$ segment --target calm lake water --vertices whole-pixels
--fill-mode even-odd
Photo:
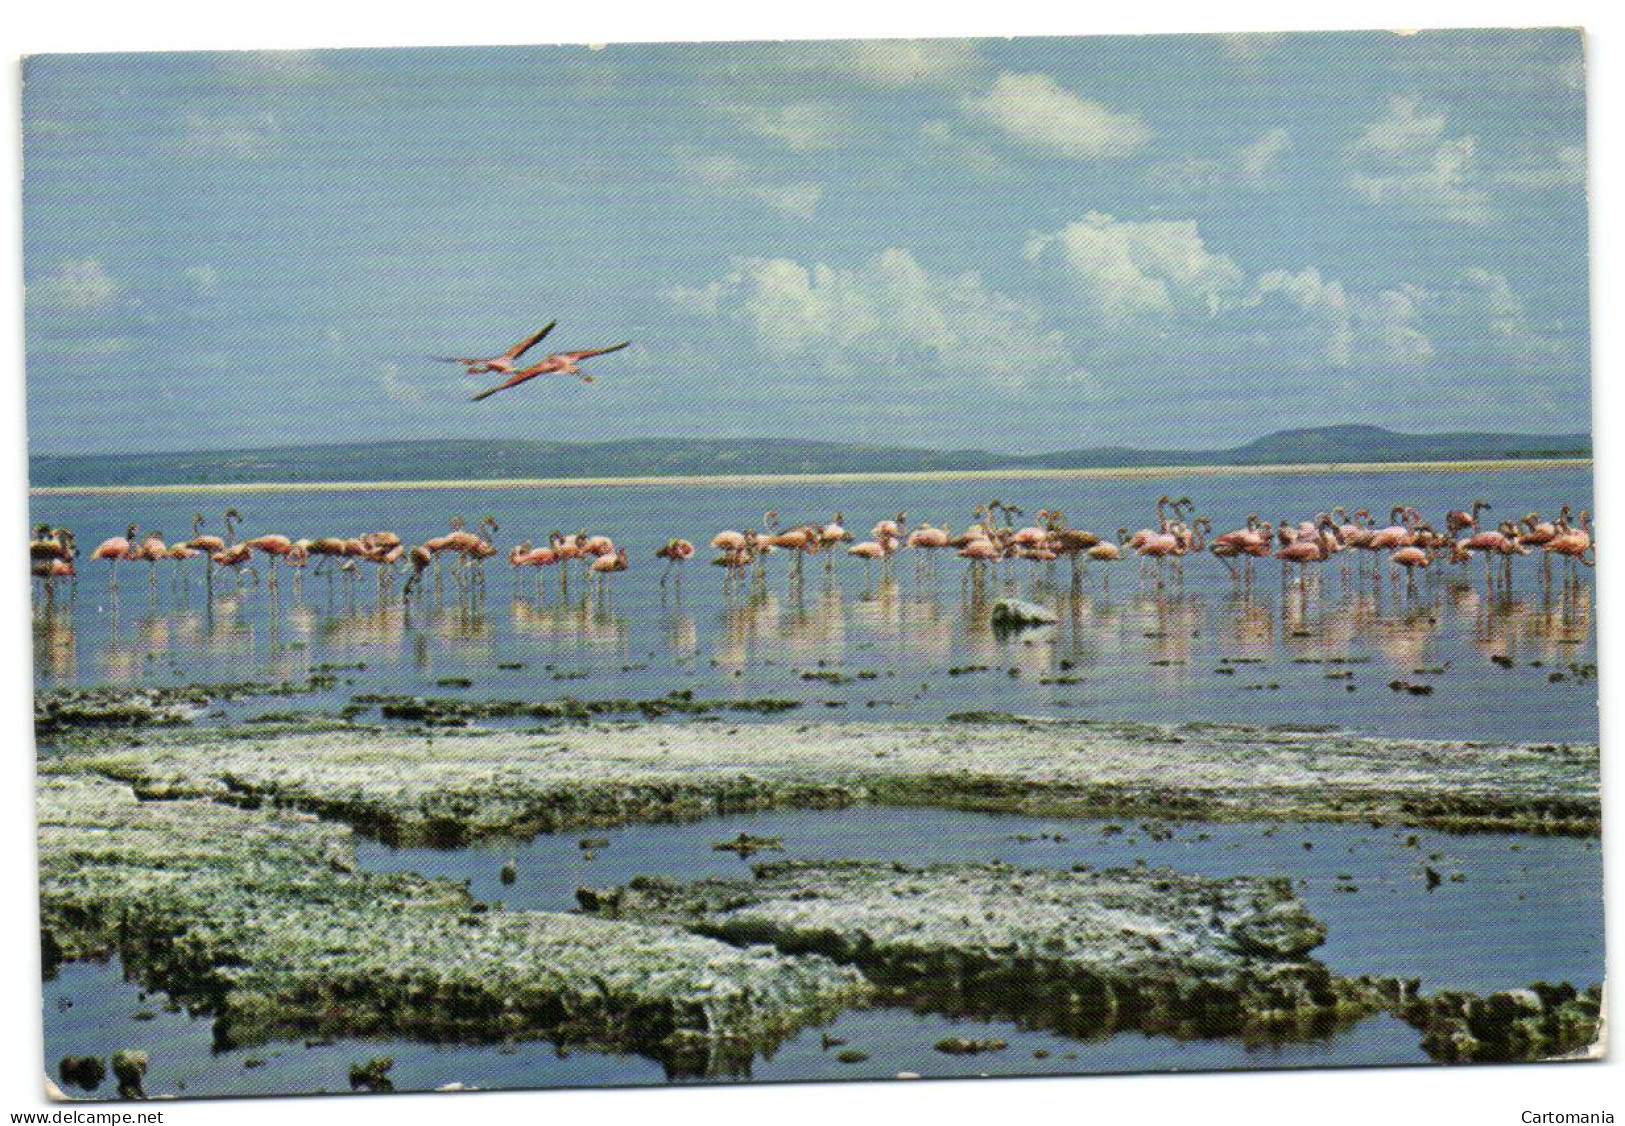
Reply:
[[[719,529],[759,526],[765,509],[777,508],[785,525],[842,514],[860,540],[876,521],[906,509],[912,522],[964,528],[976,505],[996,497],[1028,511],[1059,506],[1072,524],[1105,535],[1154,523],[1158,494],[1190,495],[1222,532],[1251,514],[1297,520],[1338,504],[1385,514],[1393,504],[1414,504],[1438,527],[1449,509],[1488,499],[1494,518],[1591,505],[1589,469],[1563,468],[1473,472],[1270,475],[1050,481],[1012,480],[755,486],[428,490],[244,495],[242,534],[349,535],[387,527],[412,543],[447,531],[449,517],[499,519],[498,549],[560,529],[604,531],[628,549],[632,565],[598,594],[578,572],[563,595],[555,568],[517,580],[501,555],[489,562],[483,598],[461,597],[448,576],[407,612],[395,592],[381,599],[372,568],[354,585],[312,574],[238,591],[227,577],[208,601],[200,564],[159,564],[154,587],[143,564],[124,564],[116,598],[105,565],[82,560],[79,587],[36,616],[35,653],[38,684],[167,684],[302,678],[327,666],[343,666],[335,689],[287,701],[241,700],[221,708],[231,718],[292,706],[338,708],[360,693],[529,699],[661,696],[677,688],[707,699],[774,697],[802,701],[801,717],[937,720],[957,710],[984,709],[1072,717],[1338,724],[1354,731],[1411,736],[1552,741],[1596,739],[1596,685],[1565,670],[1595,661],[1590,570],[1573,593],[1542,587],[1539,558],[1518,559],[1512,596],[1488,596],[1479,565],[1433,568],[1412,594],[1382,570],[1334,559],[1302,586],[1273,560],[1260,561],[1252,589],[1239,588],[1211,555],[1187,560],[1181,585],[1142,577],[1137,560],[1090,566],[1074,595],[1067,565],[1010,564],[979,586],[967,585],[965,564],[945,551],[923,566],[917,553],[902,552],[887,571],[841,555],[832,574],[810,559],[800,584],[789,582],[785,555],[770,557],[762,587],[728,591],[703,546]],[[134,522],[182,539],[201,503],[214,532],[226,499],[154,494],[116,497],[34,497],[33,519],[74,528],[85,551]],[[1003,593],[1038,597],[1061,614],[1054,630],[1001,638],[987,626],[989,602]],[[661,588],[656,547],[677,534],[703,545],[677,588]],[[1426,697],[1389,689],[1396,678],[1433,685]]]
[[[919,862],[999,859],[1026,867],[1161,865],[1218,877],[1248,873],[1290,875],[1310,910],[1329,925],[1328,942],[1316,953],[1337,972],[1421,976],[1424,989],[1494,990],[1544,979],[1590,984],[1603,978],[1601,858],[1595,841],[1381,830],[1345,825],[1248,825],[1177,823],[1170,839],[1155,840],[1131,821],[1120,834],[1102,832],[1108,822],[938,810],[859,808],[755,814],[683,825],[630,826],[542,836],[525,845],[443,851],[361,845],[360,862],[375,871],[408,869],[470,881],[475,896],[522,908],[570,909],[577,886],[608,886],[644,873],[684,879],[748,874],[748,864],[710,844],[741,832],[781,836],[787,857],[881,857]],[[510,1088],[668,1082],[661,1065],[647,1058],[574,1051],[562,1055],[550,1044],[434,1046],[404,1041],[345,1041],[313,1047],[292,1040],[215,1053],[208,1019],[166,1010],[163,994],[145,996],[112,963],[68,965],[45,988],[46,1068],[66,1054],[101,1054],[138,1044],[152,1055],[148,1093],[239,1094],[346,1091],[349,1063],[390,1054],[397,1089],[428,1089],[449,1083]],[[1082,1041],[1000,1020],[981,1021],[889,1008],[847,1011],[823,1029],[807,1030],[749,1068],[752,1080],[888,1078],[905,1071],[928,1077],[1426,1063],[1417,1031],[1379,1014],[1319,1041],[1260,1046],[1233,1039],[1186,1041],[1124,1032]],[[946,1036],[999,1037],[1009,1048],[973,1057],[947,1056],[932,1046]],[[1465,879],[1427,891],[1422,864]],[[610,839],[590,860],[577,847],[583,834]],[[502,887],[498,870],[510,856],[518,861],[518,882]],[[868,1060],[846,1065],[833,1057],[843,1047],[867,1052]]]

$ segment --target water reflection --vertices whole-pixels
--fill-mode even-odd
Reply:
[[[564,679],[591,679],[573,695],[663,695],[674,689],[794,698],[811,707],[888,707],[887,717],[938,720],[955,711],[986,710],[1158,720],[1253,718],[1271,722],[1338,722],[1358,730],[1460,737],[1595,738],[1594,705],[1571,684],[1590,680],[1594,627],[1592,587],[1559,574],[1547,585],[1532,561],[1511,587],[1460,566],[1396,575],[1365,558],[1270,573],[1264,560],[1251,583],[1205,559],[1183,567],[1079,565],[1075,583],[1069,562],[1021,559],[969,565],[936,557],[859,566],[752,567],[733,577],[711,572],[679,589],[651,569],[588,583],[584,574],[517,577],[448,566],[437,583],[427,577],[410,599],[381,575],[290,570],[274,584],[245,574],[127,579],[122,597],[90,580],[58,589],[36,605],[34,651],[40,684],[298,681],[326,665],[357,666],[315,706],[344,703],[352,693],[429,694],[448,688],[505,698],[567,695]],[[993,630],[993,603],[1012,596],[1040,603],[1056,615],[1052,626],[1010,634]],[[1510,719],[1502,703],[1509,691],[1548,693]]]

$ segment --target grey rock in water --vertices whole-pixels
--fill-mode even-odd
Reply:
[[[991,624],[997,628],[1021,628],[1055,623],[1057,619],[1056,614],[1046,607],[1036,603],[1020,599],[1007,598],[996,601],[991,612]]]

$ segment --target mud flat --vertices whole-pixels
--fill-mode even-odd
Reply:
[[[486,1042],[531,1038],[642,1052],[683,1071],[725,1072],[805,1026],[867,996],[870,989],[857,972],[815,955],[786,955],[764,946],[746,950],[670,926],[487,908],[450,881],[356,872],[350,830],[293,811],[246,810],[207,800],[139,801],[128,786],[92,776],[44,776],[38,786],[43,945],[48,973],[64,960],[119,954],[136,978],[216,1017],[215,1036],[221,1047],[292,1035],[406,1035],[417,1039]]]
[[[202,797],[248,806],[286,806],[337,819],[390,843],[453,844],[609,823],[685,819],[770,808],[835,807],[858,803],[916,804],[1053,816],[1339,821],[1445,829],[1595,835],[1600,829],[1599,758],[1596,744],[1495,744],[1354,737],[1343,733],[1204,724],[1175,726],[1047,721],[991,716],[941,724],[763,723],[730,727],[724,722],[567,724],[536,731],[461,729],[453,732],[359,727],[322,730],[149,730],[127,738],[64,739],[44,769],[116,777],[146,797]]]
[[[948,864],[919,867],[890,862],[799,862],[759,864],[750,880],[717,879],[686,883],[644,878],[619,887],[579,890],[581,907],[599,917],[672,924],[741,945],[767,943],[787,954],[816,954],[862,969],[894,1003],[1007,1017],[1075,1036],[1096,1036],[1122,1029],[1183,1037],[1242,1036],[1263,1041],[1321,1034],[1407,998],[1407,985],[1337,977],[1307,954],[1324,940],[1326,928],[1308,914],[1285,879],[1204,879],[1164,869],[1035,872],[1002,865]]]

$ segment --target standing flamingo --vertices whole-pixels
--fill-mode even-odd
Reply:
[[[666,566],[661,573],[660,586],[665,587],[675,568],[692,557],[695,551],[694,545],[685,539],[674,538],[655,551],[655,556],[666,561]],[[676,577],[676,584],[680,586],[680,573]]]
[[[91,560],[107,560],[110,565],[109,589],[115,593],[118,589],[117,572],[117,564],[121,561],[134,559],[134,543],[138,529],[137,525],[132,523],[123,537],[111,537],[101,542],[91,553]]]

